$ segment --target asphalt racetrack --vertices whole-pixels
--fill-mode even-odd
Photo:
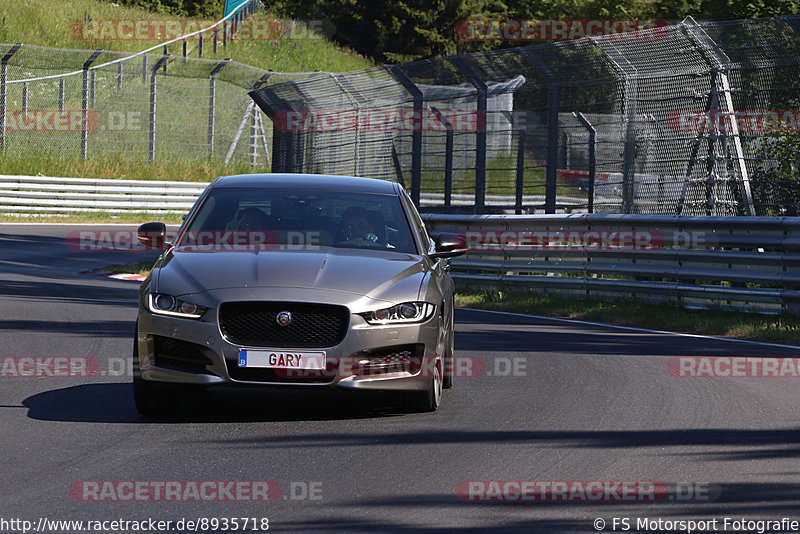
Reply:
[[[800,354],[798,348],[631,329],[545,318],[457,309],[456,355],[467,364],[435,414],[403,414],[392,397],[341,394],[327,391],[227,389],[186,396],[180,415],[169,419],[145,419],[135,411],[128,367],[136,312],[137,283],[87,274],[82,271],[155,258],[154,253],[81,251],[67,246],[65,236],[86,226],[0,225],[0,425],[2,436],[0,532],[23,532],[1,521],[80,520],[171,520],[173,532],[177,521],[217,520],[220,533],[223,519],[247,518],[245,531],[261,531],[266,517],[270,532],[574,532],[621,531],[626,518],[632,532],[686,532],[637,528],[637,521],[717,520],[716,527],[697,530],[722,533],[724,517],[741,520],[800,518],[800,379],[787,368]],[[721,375],[767,362],[751,358],[777,358],[756,377]],[[60,373],[75,361],[88,362],[90,372]],[[158,493],[170,480],[182,493]],[[268,499],[246,498],[266,486]],[[192,500],[190,482],[204,494]],[[20,376],[34,368],[38,377]],[[221,491],[220,480],[234,483]]]

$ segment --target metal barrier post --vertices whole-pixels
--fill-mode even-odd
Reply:
[[[454,127],[452,122],[445,120],[441,112],[436,107],[430,107],[436,115],[438,121],[444,126],[446,131],[445,158],[444,196],[444,206],[445,210],[449,210],[451,206],[452,196],[452,183],[453,161],[454,137]]]
[[[214,146],[215,122],[216,82],[216,76],[231,60],[227,58],[216,65],[210,73],[209,86],[209,98],[208,121],[208,157],[210,160],[213,156]]]
[[[480,121],[481,117],[484,126],[476,131],[475,189],[475,213],[485,213],[486,173],[487,126],[488,122],[487,111],[487,86],[471,68],[462,57],[454,56],[447,58],[477,91],[477,110]]]
[[[82,109],[81,132],[81,155],[82,159],[86,160],[88,156],[88,118],[89,96],[89,69],[91,65],[103,51],[102,48],[94,51],[83,65],[82,86]]]
[[[10,59],[23,44],[18,43],[18,44],[13,45],[0,61],[0,151],[5,151],[6,114],[7,102],[7,64]]]
[[[583,114],[579,112],[577,113],[573,112],[573,114],[581,123],[587,131],[589,135],[588,158],[589,174],[588,197],[588,204],[587,209],[588,213],[593,213],[593,203],[595,183],[596,173],[596,131],[592,124],[588,121]]]
[[[96,73],[93,69],[90,73],[90,107],[94,108],[95,104],[96,88]]]
[[[149,131],[149,162],[153,164],[155,157],[156,127],[156,100],[157,78],[157,72],[167,61],[170,56],[166,55],[159,59],[157,63],[152,67],[150,78],[150,108]]]
[[[623,161],[623,213],[630,214],[635,212],[634,199],[635,165],[636,151],[636,114],[638,86],[637,70],[630,62],[613,44],[611,40],[599,40],[590,36],[590,40],[602,50],[623,77],[625,90],[623,103],[624,109],[623,123],[625,134]]]
[[[529,49],[524,47],[520,52],[527,61],[544,79],[548,87],[547,116],[548,133],[547,138],[547,154],[545,184],[545,214],[552,214],[556,213],[557,189],[557,182],[559,127],[559,85],[557,79],[547,64]]]
[[[58,100],[59,112],[64,112],[65,96],[65,84],[63,76],[62,78],[59,78],[59,93]]]
[[[521,214],[523,207],[524,177],[525,145],[526,130],[520,129],[517,133],[518,137],[517,150],[516,175],[515,194],[515,214]]]
[[[745,203],[745,215],[756,215],[751,190],[749,176],[745,161],[738,124],[732,99],[730,83],[728,74],[731,62],[728,57],[713,40],[692,17],[688,16],[678,25],[685,30],[686,34],[693,42],[697,49],[712,68],[714,76],[714,89],[717,93],[717,101],[720,108],[730,114],[730,134],[734,163],[734,168],[738,173],[742,196]]]
[[[22,92],[22,114],[23,118],[27,119],[28,103],[28,98],[29,94],[27,81],[26,83],[23,83]]]
[[[253,106],[251,113],[251,125],[250,123],[251,131],[250,147],[251,149],[251,164],[254,168],[257,163],[257,158],[258,136],[259,132],[258,127],[257,114],[260,113],[260,108]],[[251,90],[255,90],[262,86],[272,76],[273,72],[267,72],[254,83]]]
[[[415,128],[412,134],[412,158],[411,181],[411,199],[418,208],[420,204],[421,180],[422,156],[422,133],[421,128]],[[420,125],[422,120],[423,93],[398,65],[387,67],[389,73],[393,75],[397,80],[412,97],[413,101],[413,107],[415,116],[419,117]]]

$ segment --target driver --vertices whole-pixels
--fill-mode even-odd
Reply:
[[[342,214],[342,229],[346,241],[363,240],[373,242],[379,242],[379,238],[375,231],[375,229],[369,219],[369,213],[366,209],[356,206],[351,206]]]

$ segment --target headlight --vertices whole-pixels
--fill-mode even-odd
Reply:
[[[152,313],[156,314],[194,319],[201,318],[208,308],[201,306],[178,299],[170,295],[161,293],[157,294],[149,293],[147,299],[148,308]]]
[[[421,322],[431,317],[435,308],[433,304],[422,302],[407,302],[390,307],[361,314],[369,324],[388,324]]]

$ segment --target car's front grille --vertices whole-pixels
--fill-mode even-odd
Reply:
[[[219,311],[219,323],[222,334],[230,342],[237,345],[277,348],[290,348],[331,347],[337,345],[344,339],[349,323],[349,311],[346,307],[338,305],[285,302],[226,302],[221,305]],[[285,326],[278,325],[277,316],[282,312],[290,312],[292,321]]]
[[[201,373],[206,371],[206,366],[213,362],[203,353],[204,348],[197,344],[177,339],[160,336],[153,336],[154,344],[155,366],[196,373]]]
[[[255,368],[251,367],[245,368],[239,367],[236,360],[225,359],[230,377],[234,380],[252,382],[295,383],[295,384],[310,383],[329,383],[336,377],[338,366],[338,358],[326,358],[326,370],[300,370],[261,368]]]

